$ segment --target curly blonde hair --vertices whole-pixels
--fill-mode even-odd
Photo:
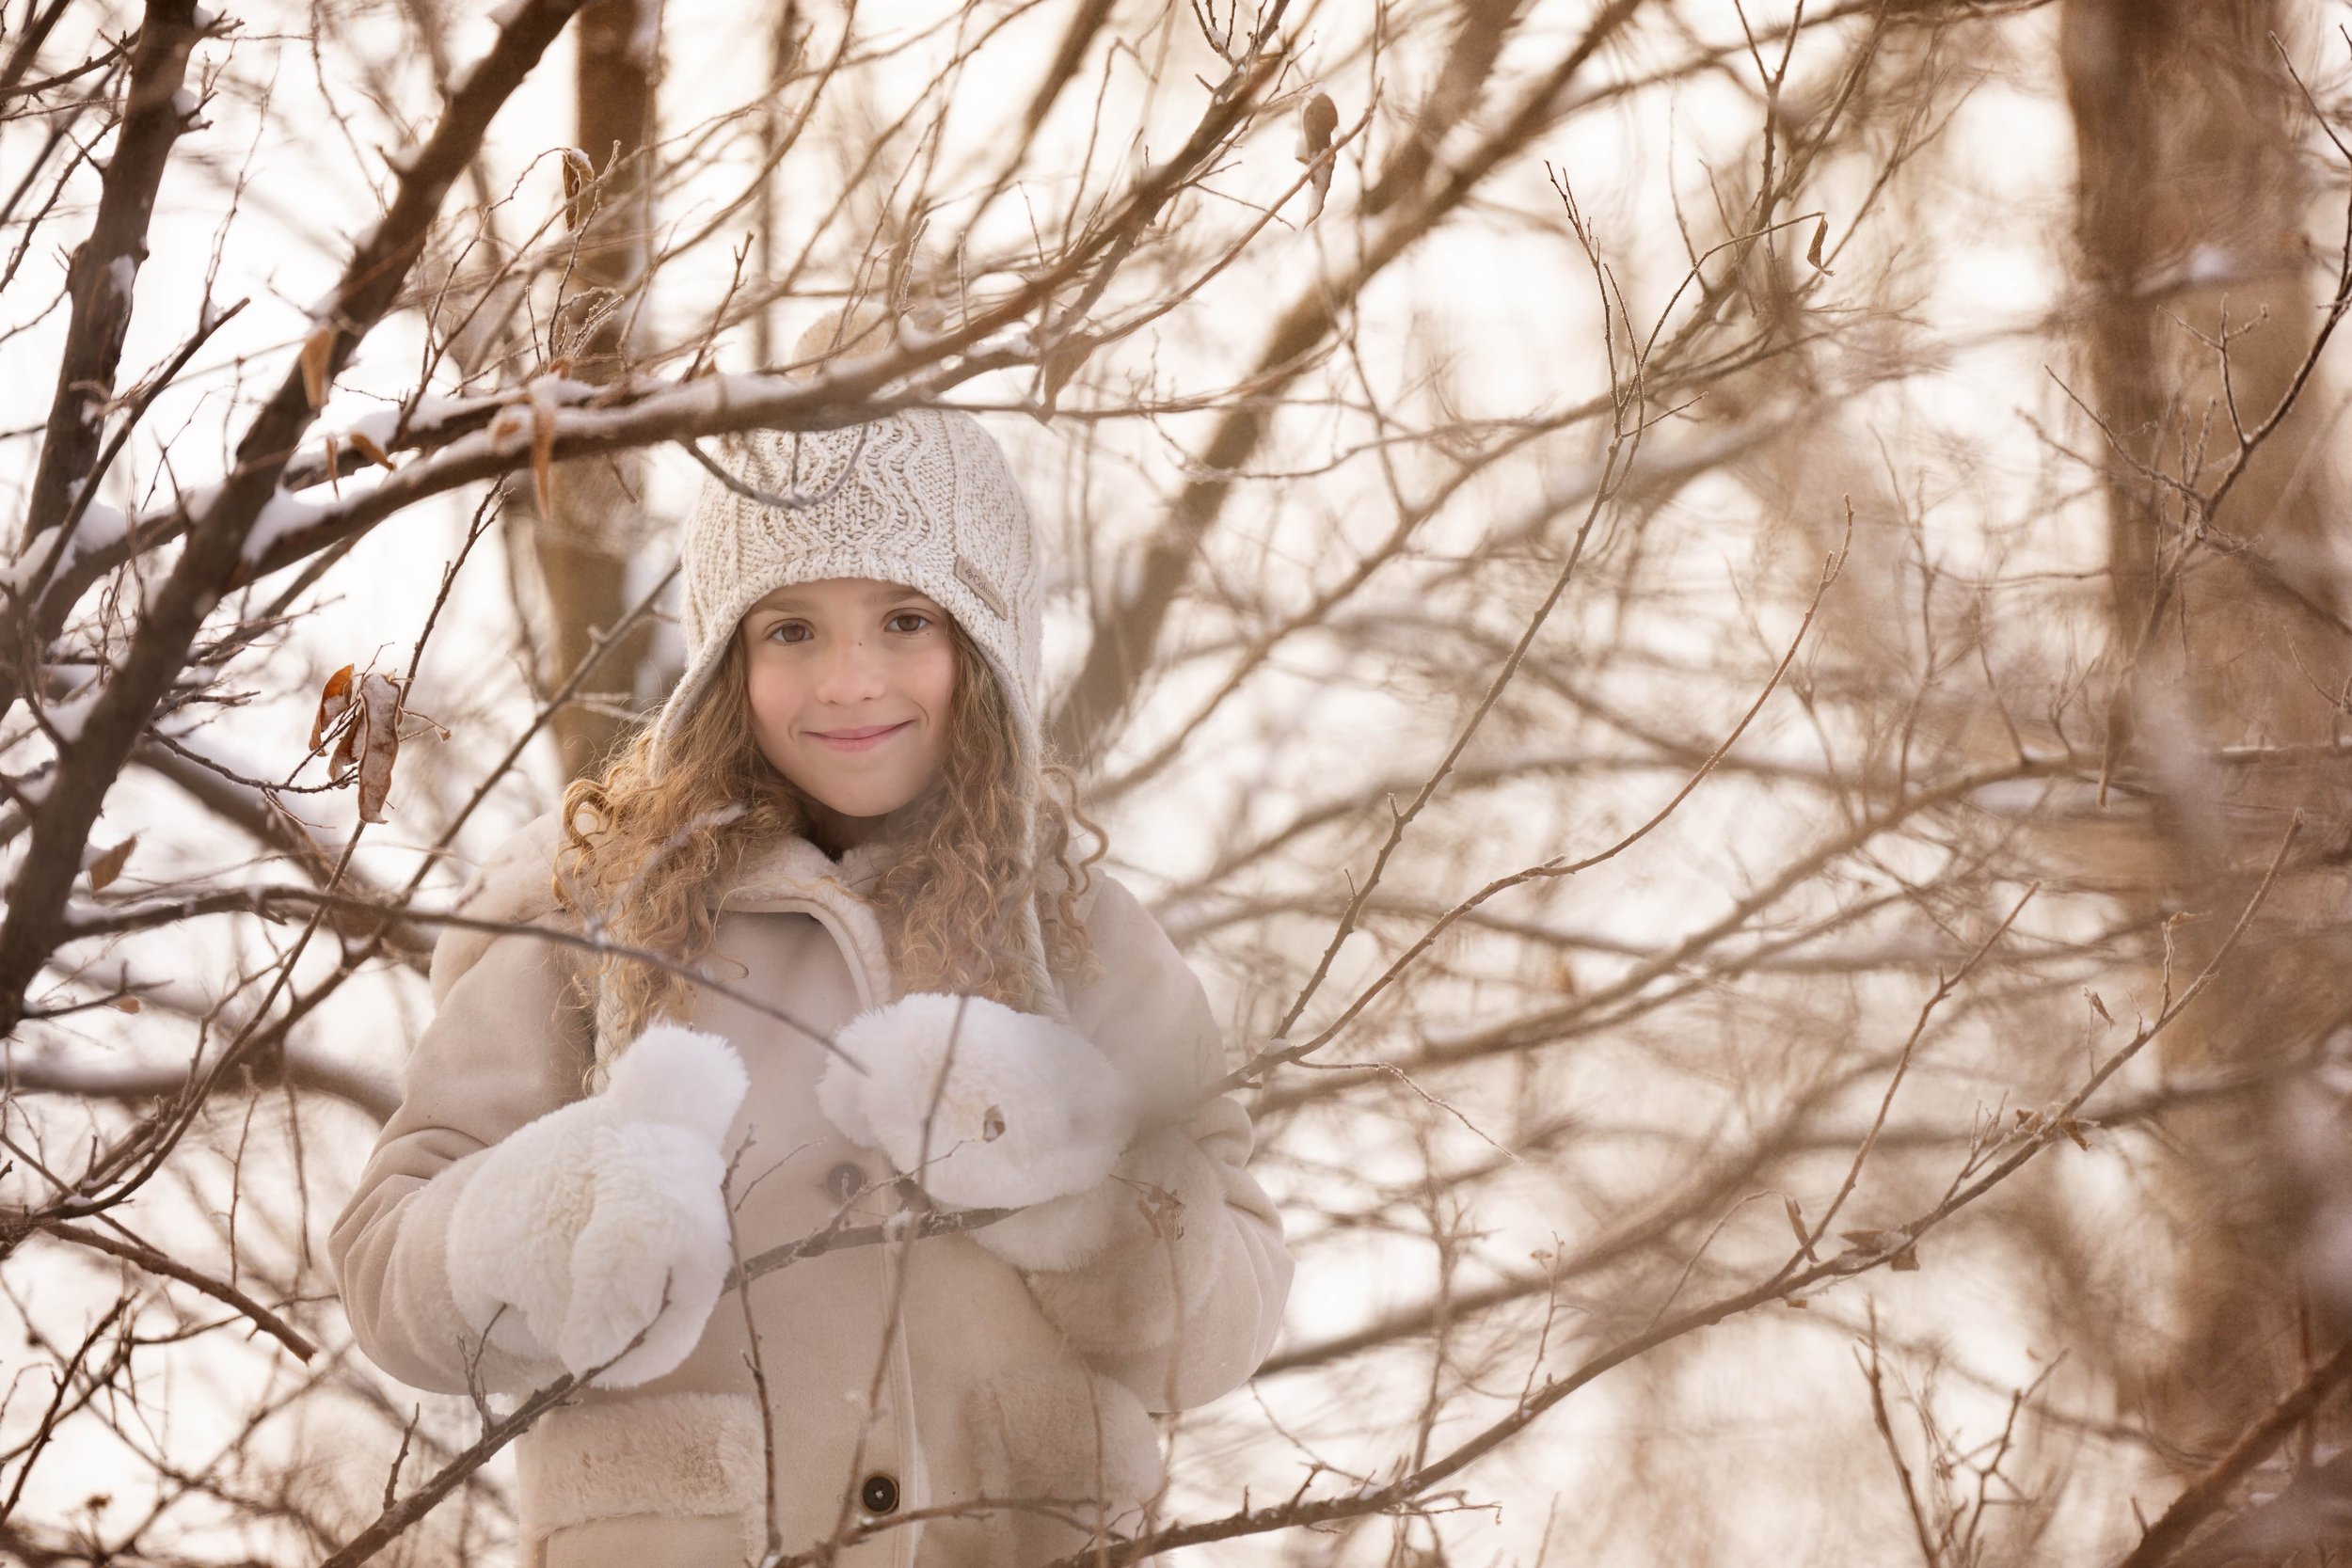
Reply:
[[[1012,736],[1006,698],[983,655],[950,615],[947,620],[957,664],[946,762],[898,833],[902,845],[861,899],[876,909],[899,991],[942,990],[977,994],[1024,1010],[1052,1011],[1044,983],[1073,986],[1101,971],[1076,906],[1104,850],[1098,827],[1079,809],[1074,773],[1055,760],[1027,765]],[[556,858],[551,889],[560,906],[619,944],[662,954],[688,967],[712,947],[718,920],[707,891],[731,881],[748,851],[785,833],[818,839],[806,797],[768,760],[755,742],[746,691],[747,660],[739,631],[732,635],[708,693],[682,721],[671,758],[658,757],[649,725],[613,753],[599,775],[573,781],[563,797],[564,842]],[[688,974],[611,953],[584,971],[582,982],[599,989],[612,1032],[590,1073],[599,1077],[610,1053],[657,1018],[685,1019],[692,981]],[[1025,903],[1033,906],[1052,982],[1022,960]],[[1093,852],[1076,859],[1076,826],[1097,838]],[[1035,854],[1023,830],[1034,816]],[[1049,863],[1063,874],[1039,875]]]

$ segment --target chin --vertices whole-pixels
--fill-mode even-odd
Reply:
[[[856,802],[845,805],[836,805],[827,802],[834,812],[847,818],[864,820],[883,817],[896,809],[895,805],[867,802]]]
[[[837,814],[850,818],[871,818],[883,816],[898,809],[913,798],[913,792],[822,792],[808,790],[810,797]]]

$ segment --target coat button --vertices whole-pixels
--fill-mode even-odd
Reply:
[[[847,1203],[864,1190],[866,1184],[866,1178],[864,1170],[857,1163],[845,1161],[834,1166],[828,1171],[824,1180],[825,1188],[836,1202]]]
[[[882,1515],[895,1512],[898,1504],[898,1484],[889,1474],[877,1472],[866,1477],[860,1488],[860,1501],[866,1512],[873,1515]]]

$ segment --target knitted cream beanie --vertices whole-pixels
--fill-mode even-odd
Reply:
[[[745,611],[768,594],[783,586],[833,578],[866,578],[905,584],[927,594],[947,610],[983,653],[1003,689],[1025,762],[1034,766],[1040,752],[1037,703],[1041,584],[1027,508],[1002,451],[971,415],[952,409],[909,408],[859,426],[806,433],[757,431],[722,442],[720,463],[738,483],[707,478],[685,524],[682,544],[686,669],[656,722],[656,745],[666,753],[685,718],[704,694]]]

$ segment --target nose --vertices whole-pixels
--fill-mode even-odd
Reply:
[[[811,691],[816,699],[826,705],[851,706],[886,694],[887,681],[880,653],[863,636],[835,639],[820,657],[820,666]]]

